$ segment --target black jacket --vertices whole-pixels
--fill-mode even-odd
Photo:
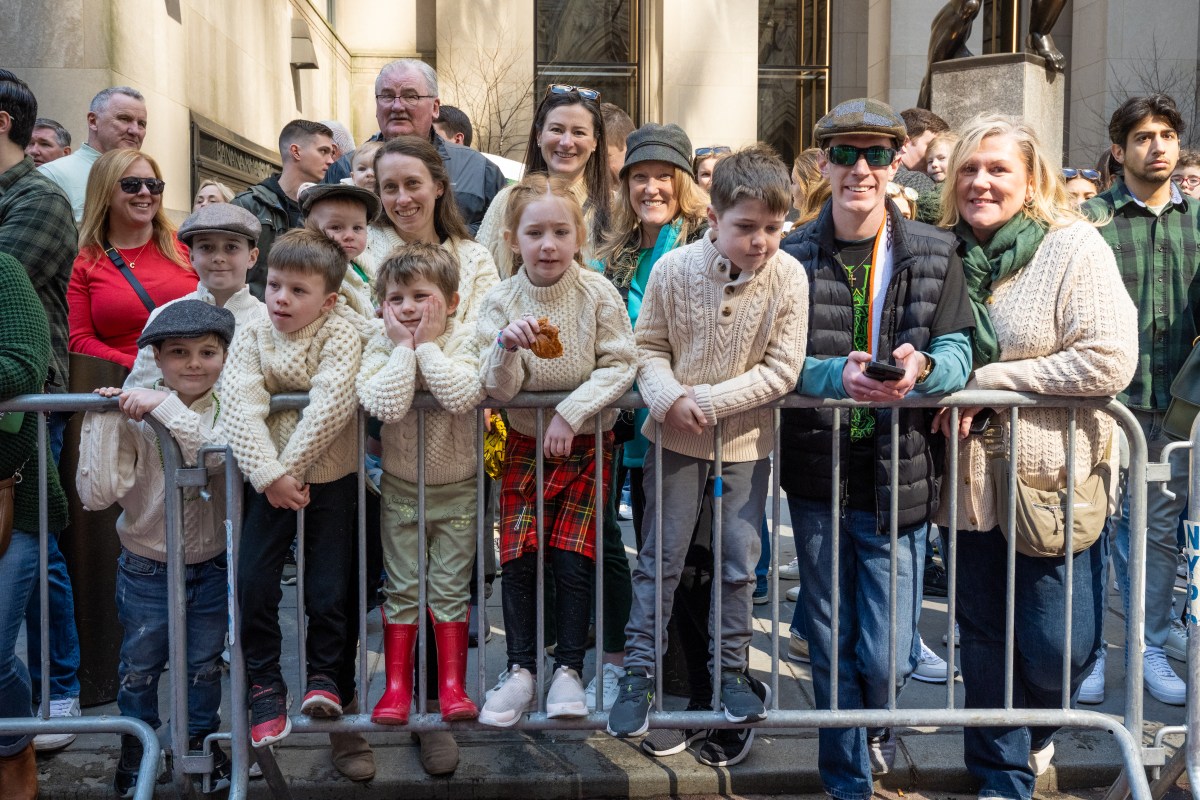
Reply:
[[[878,352],[888,353],[906,341],[919,350],[928,350],[932,337],[932,327],[946,274],[958,243],[953,235],[924,224],[903,219],[892,202],[888,201],[889,229],[893,238],[893,268],[881,316]],[[808,358],[841,357],[854,350],[852,297],[844,269],[833,259],[835,250],[831,204],[827,204],[818,218],[786,238],[781,247],[803,264],[810,281]],[[849,410],[789,409],[782,413],[781,487],[790,495],[828,502],[832,491],[832,454],[834,414],[841,414],[840,440],[841,494],[845,498],[850,440]],[[929,433],[932,413],[921,408],[900,411],[899,432],[898,525],[903,528],[926,523],[936,511],[944,465],[944,437]],[[889,530],[891,493],[891,409],[877,409],[875,475],[877,519],[880,532]]]

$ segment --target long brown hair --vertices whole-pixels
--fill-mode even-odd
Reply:
[[[440,184],[443,190],[442,196],[436,199],[434,207],[434,228],[440,240],[469,240],[473,239],[455,200],[450,179],[442,158],[433,144],[426,139],[411,135],[403,135],[394,138],[382,145],[375,153],[376,193],[382,199],[378,163],[380,159],[393,154],[413,157],[424,163],[434,182]],[[385,211],[383,216],[392,224]]]
[[[116,149],[103,154],[94,164],[89,175],[86,187],[84,216],[80,227],[79,244],[80,253],[97,260],[104,254],[103,241],[108,238],[110,202],[112,194],[125,172],[141,159],[148,164],[156,178],[162,179],[161,170],[154,159],[141,151],[130,149]],[[151,238],[161,255],[183,268],[191,270],[191,265],[181,254],[176,235],[177,228],[167,215],[160,197],[159,207],[152,221],[153,232]]]

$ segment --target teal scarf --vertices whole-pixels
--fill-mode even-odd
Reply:
[[[1046,226],[1032,219],[1022,212],[1013,217],[984,243],[979,242],[968,225],[960,220],[953,231],[966,243],[963,267],[975,321],[973,340],[973,360],[975,368],[1000,360],[1000,348],[987,306],[993,285],[1017,272],[1031,260],[1046,234]]]

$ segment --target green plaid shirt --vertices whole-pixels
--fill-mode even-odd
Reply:
[[[1170,202],[1158,217],[1131,193],[1119,178],[1110,188],[1085,204],[1084,212],[1094,220],[1110,216],[1111,220],[1097,229],[1112,249],[1126,288],[1138,309],[1139,341],[1138,367],[1133,378],[1119,398],[1128,407],[1143,410],[1166,410],[1170,400],[1170,385],[1191,350],[1199,328],[1200,306],[1200,203],[1185,196],[1172,184]]]
[[[68,329],[66,293],[74,259],[78,251],[78,235],[70,203],[60,188],[36,169],[31,158],[26,158],[0,175],[0,253],[8,253],[23,265],[46,312],[49,322],[52,354],[51,362],[50,391],[67,391]]]

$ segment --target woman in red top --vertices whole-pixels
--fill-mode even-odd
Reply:
[[[190,266],[187,248],[175,238],[176,229],[162,209],[163,183],[158,165],[151,157],[135,150],[123,149],[106,152],[93,166],[87,184],[84,215],[80,231],[80,251],[75,260],[67,294],[69,309],[69,350],[117,363],[131,369],[137,353],[136,341],[148,319],[149,310],[130,281],[120,271],[104,249],[110,244],[156,307],[196,290],[197,276]]]

